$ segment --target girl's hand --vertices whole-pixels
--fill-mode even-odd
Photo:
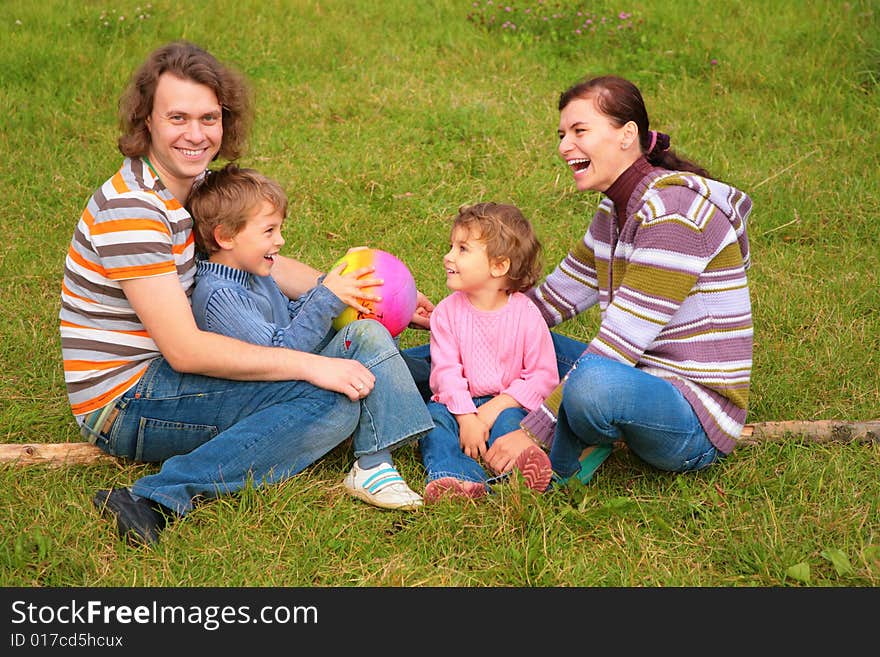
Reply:
[[[477,410],[478,417],[491,429],[501,412],[509,408],[520,408],[519,403],[511,396],[506,393],[501,393],[480,406]]]
[[[470,413],[456,416],[459,426],[459,430],[460,444],[463,452],[468,456],[478,461],[487,452],[487,443],[489,436],[489,428],[474,413]]]
[[[421,329],[430,330],[430,317],[435,305],[422,293],[417,290],[417,306],[410,322],[409,327],[415,329]]]

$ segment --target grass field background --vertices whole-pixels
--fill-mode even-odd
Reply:
[[[240,161],[278,179],[291,197],[284,252],[325,270],[351,246],[365,244],[394,252],[411,266],[422,291],[437,302],[446,293],[440,257],[447,247],[449,220],[459,205],[484,200],[516,203],[533,220],[545,246],[547,272],[585,230],[599,195],[577,193],[555,150],[558,93],[583,76],[614,72],[636,81],[646,98],[653,127],[670,134],[675,148],[751,195],[752,295],[756,334],[750,421],[880,418],[880,298],[877,218],[880,214],[880,29],[879,2],[646,1],[636,2],[330,1],[100,2],[7,0],[0,5],[0,232],[0,440],[9,443],[79,441],[64,389],[57,321],[63,260],[75,224],[89,194],[118,168],[116,102],[132,71],[150,50],[171,39],[190,39],[241,70],[251,79],[257,111],[249,153]],[[516,481],[480,505],[443,504],[411,514],[381,512],[348,497],[340,484],[352,461],[348,444],[283,486],[245,492],[204,506],[168,530],[155,551],[129,549],[90,505],[96,488],[127,484],[155,467],[125,463],[59,468],[0,466],[0,586],[775,586],[779,585],[874,586],[880,581],[880,449],[877,444],[810,444],[793,437],[785,442],[743,447],[721,465],[693,475],[675,476],[651,470],[626,451],[615,452],[590,485],[538,497]],[[416,448],[403,449],[397,462],[410,483],[424,477]],[[596,329],[596,314],[590,313],[557,329],[586,341]],[[404,347],[428,341],[425,332],[408,330]]]

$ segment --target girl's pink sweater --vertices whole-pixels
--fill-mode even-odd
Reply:
[[[504,307],[496,311],[482,311],[473,307],[463,292],[454,292],[436,305],[431,317],[430,343],[431,363],[430,385],[433,401],[443,403],[453,415],[477,412],[472,398],[507,393],[525,409],[531,411],[538,407],[559,382],[556,358],[549,329],[538,308],[522,293],[513,293]]]

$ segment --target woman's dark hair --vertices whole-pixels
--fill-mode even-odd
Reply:
[[[561,112],[572,100],[593,98],[598,109],[620,128],[631,120],[638,128],[641,151],[652,165],[675,171],[686,171],[710,178],[708,171],[698,164],[678,156],[674,151],[669,149],[669,136],[659,132],[652,134],[648,115],[643,98],[639,90],[632,82],[618,76],[600,76],[582,81],[572,86],[560,95],[558,108]]]
[[[118,146],[121,153],[128,157],[139,157],[147,154],[152,140],[145,121],[152,111],[159,77],[166,72],[184,80],[189,80],[209,87],[215,94],[222,109],[223,135],[219,155],[229,160],[235,160],[243,154],[252,118],[250,94],[245,79],[237,72],[221,63],[213,56],[198,46],[185,41],[176,41],[154,50],[133,75],[119,102],[119,115],[122,133],[118,140]]]

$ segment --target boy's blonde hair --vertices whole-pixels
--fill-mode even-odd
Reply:
[[[232,238],[245,226],[249,215],[264,201],[268,202],[285,218],[287,211],[287,196],[278,183],[253,169],[241,168],[231,162],[221,169],[207,174],[205,178],[194,186],[187,201],[186,206],[195,223],[195,239],[197,247],[203,252],[209,255],[221,250],[214,236],[215,228],[220,227],[223,236]]]
[[[468,230],[477,239],[485,243],[489,259],[507,258],[510,262],[507,278],[510,285],[509,292],[524,292],[534,286],[542,274],[542,247],[529,221],[516,206],[491,202],[459,207],[458,215],[454,219],[453,230],[460,227]]]

